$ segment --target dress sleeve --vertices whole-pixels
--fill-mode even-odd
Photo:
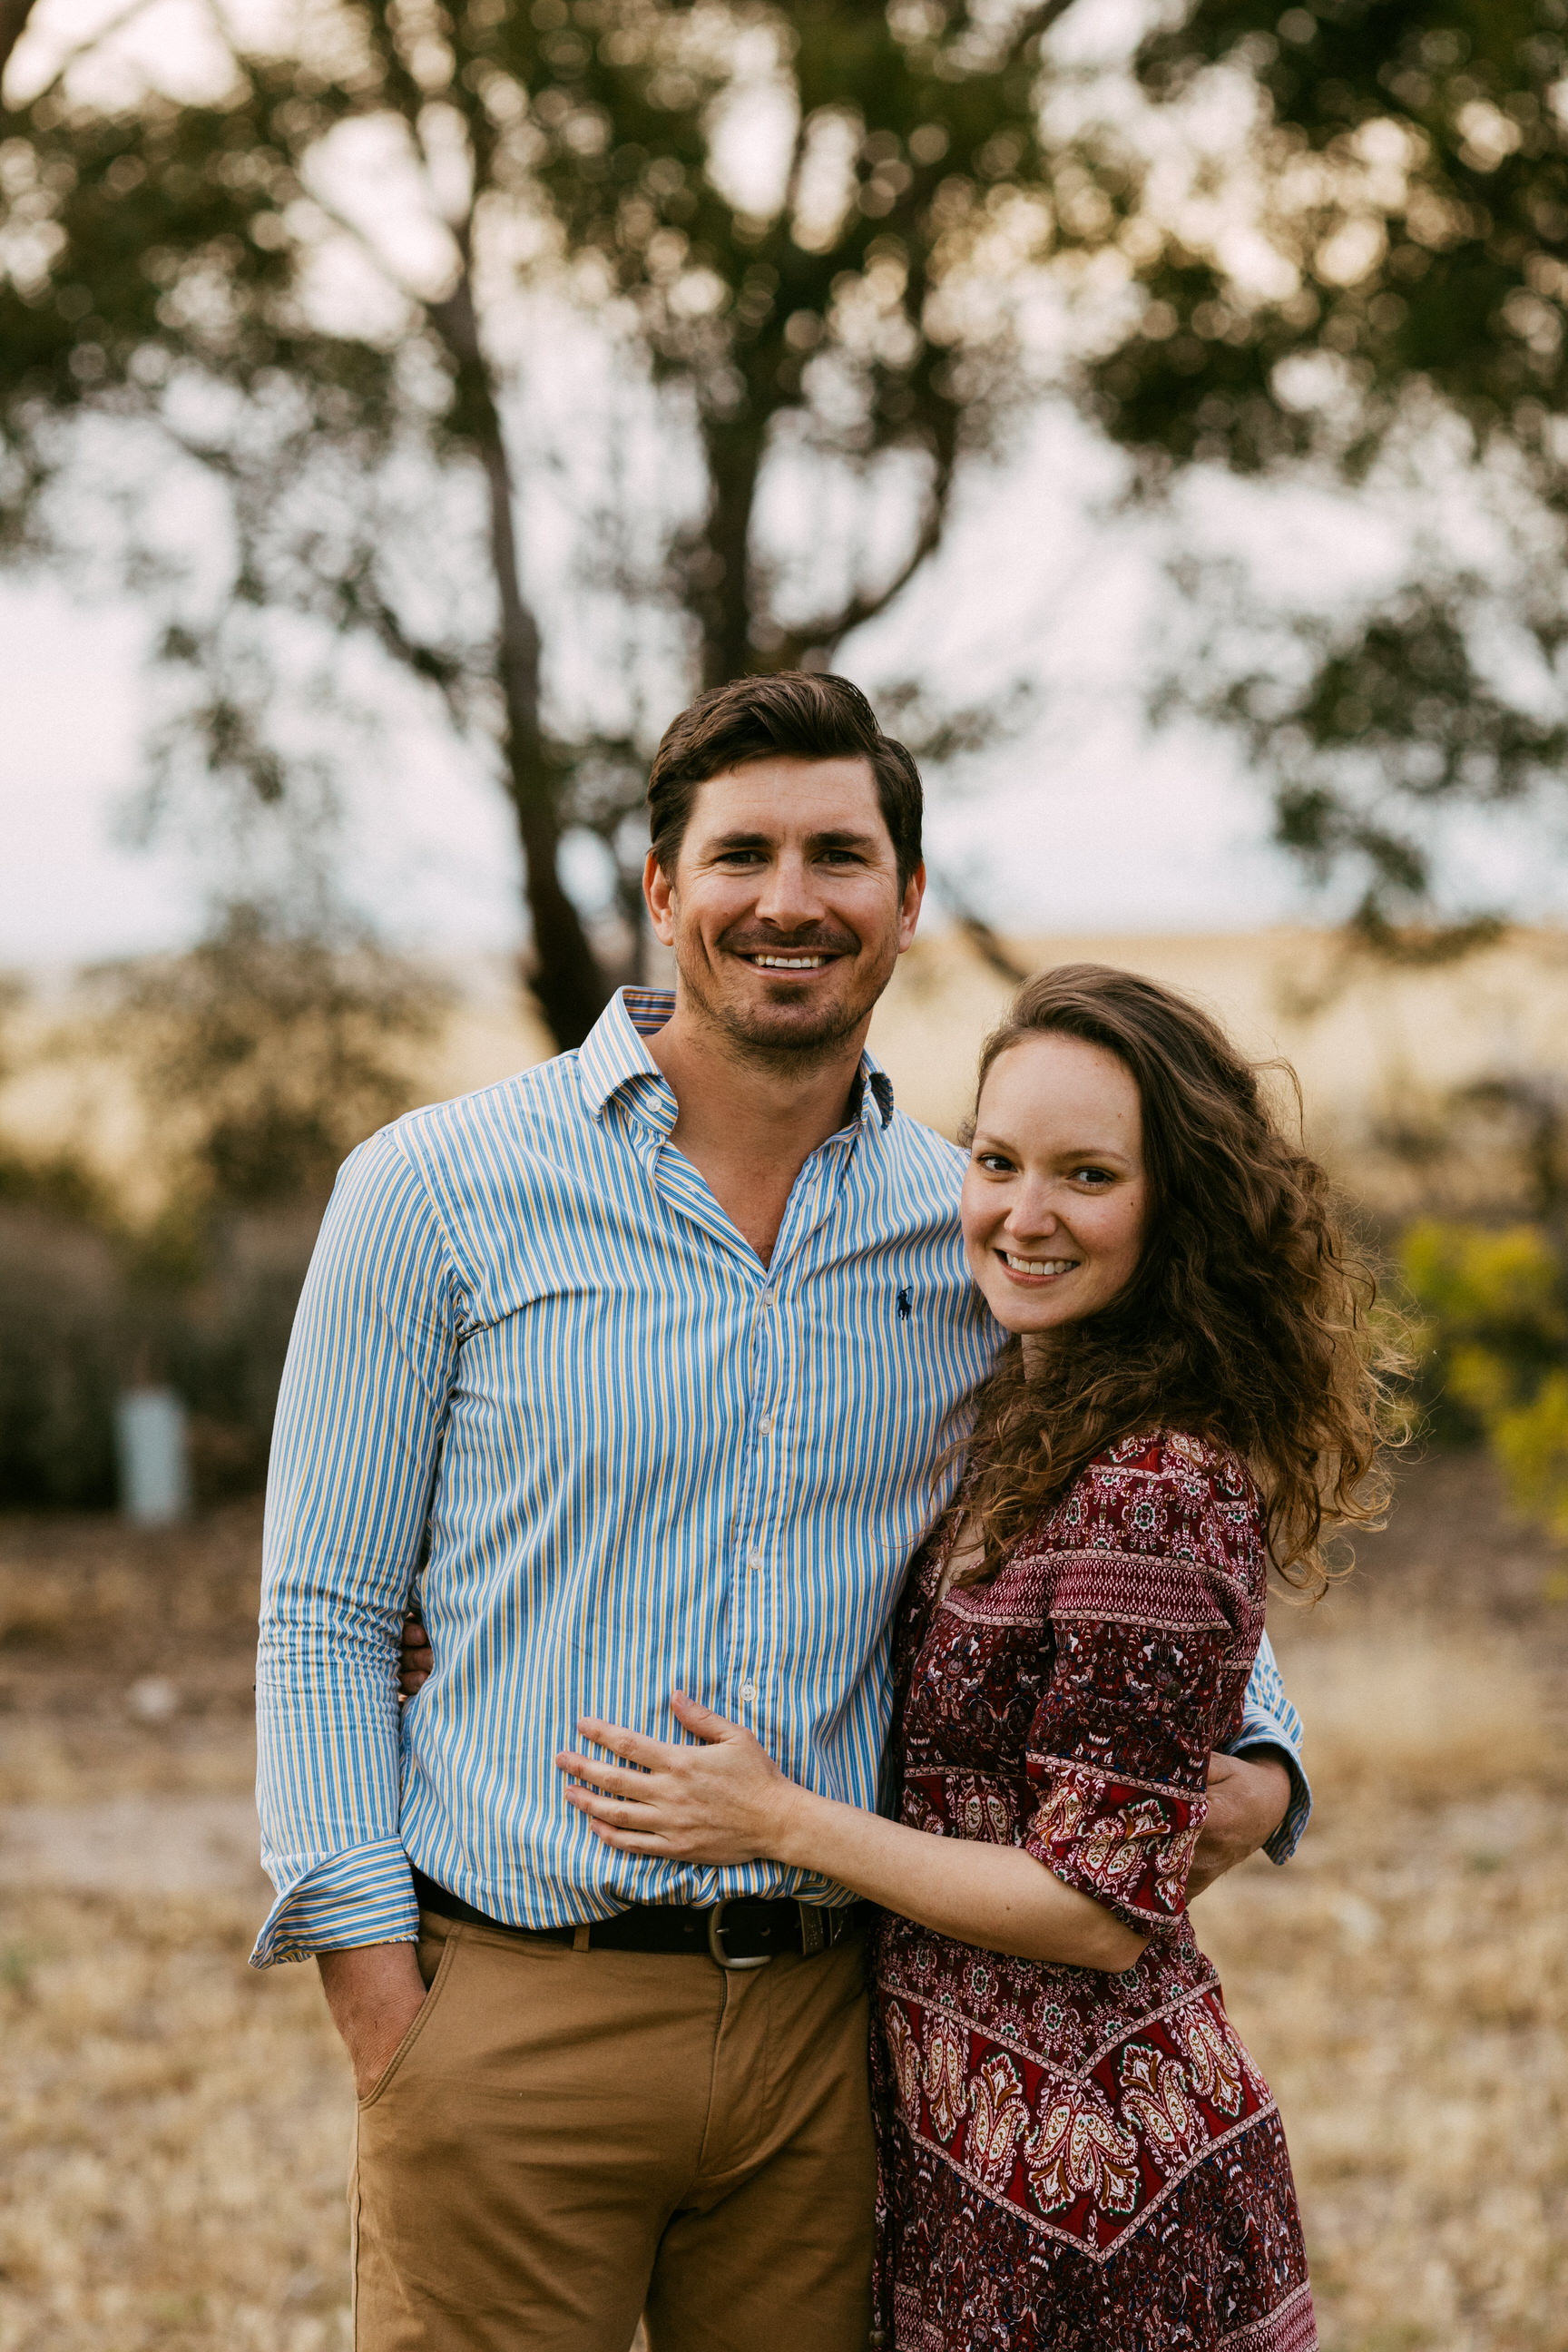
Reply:
[[[1242,1694],[1262,1630],[1266,1561],[1256,1495],[1241,1465],[1194,1441],[1165,1438],[1127,1459],[1123,1449],[1089,1468],[1052,1523],[1050,1540],[1052,1673],[1027,1736],[1026,1771],[1039,1797],[1024,1844],[1059,1878],[1103,1905],[1133,1931],[1147,1936],[1171,1930],[1184,1913],[1188,1867],[1206,1811],[1207,1758],[1239,1724]]]

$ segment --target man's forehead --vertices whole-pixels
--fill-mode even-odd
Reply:
[[[752,761],[712,777],[698,788],[689,823],[692,833],[705,837],[738,834],[776,839],[831,833],[880,838],[887,834],[870,762],[862,757],[823,759],[773,758]]]

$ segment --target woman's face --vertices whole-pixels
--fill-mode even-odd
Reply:
[[[1069,1036],[1049,1034],[1029,1038],[1004,1051],[984,1078],[962,1197],[963,1227],[969,1267],[998,1321],[1014,1333],[1043,1333],[1102,1310],[1131,1281],[1141,1256],[1148,1204],[1139,1092],[1131,1073],[1112,1053]]]

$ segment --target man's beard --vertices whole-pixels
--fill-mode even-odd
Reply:
[[[791,1013],[787,1000],[773,1012],[734,1002],[712,988],[713,968],[704,958],[686,958],[679,934],[675,945],[677,965],[693,1007],[746,1061],[780,1072],[799,1074],[833,1058],[838,1047],[862,1025],[886,985],[897,961],[896,943],[889,938],[887,955],[864,973],[861,985],[822,1004],[813,1017],[779,1020],[778,1014]],[[721,948],[739,953],[805,954],[818,950],[856,952],[861,945],[837,933],[803,940],[722,941]],[[776,984],[788,987],[787,976],[779,974]]]

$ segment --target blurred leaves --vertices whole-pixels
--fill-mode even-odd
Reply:
[[[1406,582],[1344,597],[1331,624],[1314,610],[1287,560],[1273,575],[1275,644],[1256,668],[1221,622],[1186,698],[1240,727],[1253,756],[1277,779],[1279,839],[1318,873],[1359,874],[1369,931],[1430,908],[1433,838],[1445,807],[1494,807],[1560,786],[1568,733],[1568,355],[1563,332],[1568,292],[1568,12],[1555,0],[1324,0],[1283,11],[1255,0],[1197,0],[1151,30],[1133,62],[1145,111],[1109,109],[1084,134],[1091,168],[1112,201],[1091,243],[1121,258],[1133,299],[1129,322],[1084,366],[1084,403],[1154,488],[1189,466],[1374,488],[1425,516]],[[1494,522],[1492,558],[1478,570],[1446,542],[1467,499]],[[1193,144],[1173,163],[1170,132],[1180,123]],[[1260,635],[1256,587],[1242,644]]]
[[[1401,1272],[1424,1319],[1419,1332],[1436,1427],[1451,1436],[1481,1435],[1500,1466],[1513,1504],[1561,1542],[1568,1543],[1568,1270],[1560,1248],[1542,1226],[1521,1225],[1500,1230],[1422,1220],[1408,1230],[1400,1249]]]

